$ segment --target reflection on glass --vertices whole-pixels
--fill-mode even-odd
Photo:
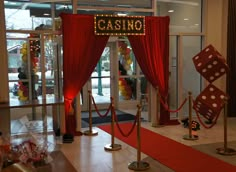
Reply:
[[[164,2],[163,0],[157,0],[157,12],[159,16],[169,16],[170,18],[170,32],[174,33],[183,32],[190,32],[192,33],[197,32],[201,32],[202,22],[202,14],[202,0],[196,0],[191,2],[183,1],[168,1]]]
[[[45,93],[47,97],[57,96],[56,88],[58,87],[57,83],[55,79],[55,76],[57,76],[57,71],[58,73],[57,66],[58,60],[56,54],[57,56],[56,47],[57,43],[55,42],[54,37],[55,36],[48,34],[50,35],[45,35],[44,40],[44,48],[45,52],[44,57],[41,57],[40,60],[39,64],[40,68],[39,68],[37,73],[39,76],[38,88],[37,90],[38,96],[46,96],[42,94],[42,75],[46,76],[45,77]],[[42,64],[42,60],[44,60],[44,64]]]
[[[148,92],[147,84],[148,82],[146,78],[144,77],[143,76],[140,80],[141,96],[142,95],[149,93]]]
[[[140,1],[136,1],[134,4],[134,1],[121,0],[117,1],[110,1],[106,0],[96,1],[85,1],[81,0],[83,1],[78,1],[78,5],[83,5],[81,6],[85,5],[88,6],[88,5],[92,6],[115,7],[132,8],[130,7],[135,8],[143,8],[150,9],[152,6],[152,1],[150,0]],[[107,14],[106,12],[105,14]]]
[[[192,58],[194,56],[201,51],[201,36],[184,36],[183,39],[183,70],[182,68],[183,81],[182,86],[183,84],[183,98],[187,97],[188,96],[188,92],[191,91],[192,93],[193,98],[198,96],[197,95],[200,93],[201,83],[201,78],[199,74],[196,70],[193,63]],[[184,114],[186,115],[188,114],[188,110],[187,106],[184,106]]]
[[[148,82],[146,78],[145,77],[141,77],[140,80],[140,103],[142,107],[142,111],[143,110],[147,111],[148,110],[147,106],[148,108],[148,88],[147,86]]]
[[[92,95],[94,98],[96,103],[110,103],[110,95],[111,97],[110,88],[110,47],[105,47],[105,48],[100,59],[91,76],[92,91]]]
[[[136,83],[137,79],[133,78],[121,78],[120,76],[119,81],[119,100],[131,100],[136,99],[137,95],[136,97]]]
[[[10,82],[8,83],[9,85],[9,98],[12,99],[17,99],[18,98],[18,94],[19,86],[18,82]]]
[[[94,98],[96,103],[110,103],[110,78],[93,78],[91,79],[92,87],[92,95]],[[101,85],[99,85],[99,80],[101,81]]]
[[[120,74],[119,81],[119,100],[129,100],[136,99],[136,79],[133,77],[131,76],[134,75],[136,72],[136,67],[134,61],[134,56],[131,48],[128,41],[119,41],[118,44],[119,50],[118,54],[119,58],[119,76]]]
[[[30,30],[35,29],[38,25],[43,24],[48,27],[47,28],[47,29],[51,28],[52,24],[52,20],[50,17],[51,9],[51,5],[46,3],[32,3],[18,2],[12,3],[7,1],[6,0],[4,4],[5,6],[5,13],[6,29],[9,30]]]
[[[177,87],[177,80],[178,82],[177,73],[178,62],[177,51],[177,37],[175,36],[171,36],[170,39],[170,47],[169,51],[170,56],[169,61],[169,68],[170,72],[169,79],[169,103],[170,109],[176,109],[178,108]],[[177,117],[177,113],[170,113],[172,119]]]
[[[136,67],[134,61],[134,57],[131,46],[130,46],[128,41],[120,41],[118,42],[119,50],[118,54],[119,56],[119,73],[122,75],[131,75],[135,74]]]
[[[24,101],[29,99],[29,83],[28,78],[29,80],[28,63],[28,50],[27,41],[25,40],[12,40],[8,39],[7,41],[8,57],[8,73],[9,81],[15,81],[13,82],[9,82],[9,90],[12,94],[13,95],[9,97],[15,98],[14,97],[18,96],[18,99]]]

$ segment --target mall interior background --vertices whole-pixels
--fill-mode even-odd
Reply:
[[[170,77],[169,81],[170,89],[170,108],[175,109],[179,106],[188,95],[189,90],[193,93],[193,96],[197,96],[205,85],[207,84],[196,71],[192,61],[192,57],[208,44],[213,44],[222,55],[226,56],[227,1],[219,0],[190,0],[175,1],[159,0],[138,0],[125,1],[117,0],[113,1],[95,0],[64,1],[60,0],[50,1],[44,0],[20,1],[9,0],[0,3],[1,13],[0,17],[6,19],[0,23],[1,37],[6,37],[6,44],[2,38],[0,44],[0,49],[6,49],[8,54],[2,57],[0,63],[5,64],[1,69],[2,76],[0,88],[0,102],[17,101],[20,97],[18,90],[19,81],[28,85],[28,92],[21,97],[23,101],[26,96],[29,100],[36,98],[39,99],[48,99],[56,97],[62,98],[63,94],[62,90],[63,86],[62,59],[62,41],[60,29],[60,22],[59,13],[64,12],[83,14],[99,14],[103,13],[121,15],[139,15],[170,16],[170,64],[169,68],[170,72]],[[109,41],[100,61],[91,77],[84,87],[82,93],[79,97],[82,111],[88,110],[88,90],[92,90],[93,96],[95,97],[100,109],[106,108],[111,95],[115,98],[115,105],[117,109],[123,110],[131,108],[136,109],[136,105],[141,101],[142,95],[147,96],[149,106],[146,110],[151,114],[155,113],[156,107],[156,94],[154,89],[147,83],[147,88],[143,89],[143,80],[145,80],[132,52],[132,46],[130,55],[131,61],[128,72],[124,75],[119,75],[119,62],[121,58],[119,46],[119,42],[125,42],[129,46],[128,40],[124,37],[111,37]],[[48,105],[46,109],[42,107],[32,108],[15,108],[8,111],[5,109],[0,111],[8,116],[0,116],[1,120],[17,120],[22,118],[22,116],[27,115],[32,118],[31,114],[36,114],[35,120],[42,119],[42,113],[46,112],[47,116],[53,118],[52,113],[55,109]],[[119,81],[120,78],[131,80],[136,85],[133,85],[134,91],[132,96],[124,98],[120,90]],[[37,57],[37,64],[35,67],[29,53],[29,49],[23,49],[31,44],[31,42],[40,47]],[[171,118],[181,118],[188,115],[188,105],[178,113],[171,114]],[[225,91],[225,77],[215,83]],[[19,68],[24,69],[26,77],[19,78]],[[10,128],[8,124],[3,124],[1,128]],[[147,120],[152,120],[151,115],[147,115]],[[59,114],[64,114],[59,107]],[[39,35],[33,38],[33,34]],[[36,73],[37,78],[33,77]],[[76,6],[76,10],[72,7]]]

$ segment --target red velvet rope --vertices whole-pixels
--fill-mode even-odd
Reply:
[[[134,122],[130,130],[127,134],[124,133],[120,127],[119,122],[117,118],[116,112],[114,110],[114,115],[116,124],[118,129],[122,135],[122,136],[127,137],[133,132],[136,125],[137,120],[137,116],[136,114]]]
[[[202,124],[204,128],[209,129],[213,127],[216,123],[219,117],[220,113],[219,112],[217,116],[216,116],[214,121],[212,121],[212,124],[208,126],[209,125],[207,125],[203,122],[202,121],[198,112],[194,109],[197,115],[197,117],[199,121],[201,124],[201,126]],[[193,102],[194,104],[194,99]]]
[[[174,110],[169,109],[168,104],[167,106],[163,100],[162,99],[160,95],[160,101],[164,107],[167,111],[175,113],[175,112],[179,112],[180,110],[186,102],[187,100],[187,98],[185,98],[185,99],[178,109]]]
[[[100,117],[106,117],[110,111],[111,109],[111,102],[106,112],[104,113],[106,114],[101,114],[98,109],[93,96],[91,96],[93,104],[94,104],[95,109],[97,113]]]

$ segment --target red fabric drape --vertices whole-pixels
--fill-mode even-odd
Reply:
[[[64,82],[63,84],[65,105],[66,121],[66,132],[75,135],[76,123],[75,115],[69,115],[69,113],[73,99],[74,99],[91,75],[98,61],[99,60],[108,40],[109,36],[96,36],[94,33],[94,15],[64,14],[61,15],[62,21],[63,43],[63,74]]]
[[[168,92],[169,65],[169,24],[170,20],[168,16],[164,17],[160,17],[146,16],[145,19],[145,35],[141,36],[129,36],[129,40],[130,42],[136,58],[144,74],[147,79],[152,85],[154,87],[159,89],[160,94],[164,100],[167,100]],[[162,107],[161,108],[160,124],[166,124],[169,120],[169,112]]]

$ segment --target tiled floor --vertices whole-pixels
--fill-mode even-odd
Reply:
[[[130,162],[137,161],[137,150],[116,139],[115,138],[115,143],[122,145],[122,149],[118,151],[108,152],[104,150],[104,146],[111,143],[111,136],[108,134],[97,128],[93,128],[98,131],[98,136],[84,136],[76,137],[74,142],[71,144],[63,144],[60,146],[62,151],[65,155],[71,162],[76,168],[80,172],[124,172],[133,171],[128,169],[128,163]],[[202,128],[198,131],[199,139],[194,141],[184,140],[183,137],[184,135],[188,134],[188,129],[183,127],[182,125],[168,126],[161,126],[154,129],[149,122],[142,122],[142,126],[160,134],[168,137],[185,145],[190,146],[234,165],[236,165],[236,155],[230,156],[218,155],[215,148],[224,147],[224,132],[223,117],[221,117],[213,128],[209,129]],[[236,149],[236,118],[228,118],[227,136],[227,140],[228,148]],[[145,171],[152,172],[169,172],[174,171],[149,157],[142,153],[141,158],[142,159],[150,164],[150,169]],[[84,131],[85,129],[81,129]]]
[[[52,136],[49,140],[50,142],[57,143],[57,147],[61,150],[78,172],[126,172],[133,171],[128,169],[128,163],[135,161],[137,161],[137,150],[122,142],[116,139],[114,143],[121,144],[122,149],[118,151],[105,151],[104,146],[111,143],[111,136],[105,132],[95,127],[93,129],[98,131],[98,136],[84,136],[86,135],[75,137],[74,143],[68,144],[61,144],[60,139],[58,139],[54,142],[54,138]],[[215,148],[224,147],[224,133],[223,116],[220,116],[217,123],[214,127],[210,129],[206,129],[203,127],[198,131],[199,139],[194,141],[184,140],[183,137],[184,135],[188,134],[188,129],[183,127],[182,125],[166,126],[160,126],[155,128],[150,126],[152,125],[148,122],[142,122],[141,126],[151,130],[183,144],[189,146],[204,152],[234,165],[236,165],[236,155],[230,156],[218,155]],[[228,118],[227,135],[227,139],[228,147],[236,149],[236,118]],[[144,154],[141,154],[141,159],[149,163],[151,168],[145,171],[149,172],[170,172],[174,171],[149,157]],[[83,132],[89,128],[82,128]]]

